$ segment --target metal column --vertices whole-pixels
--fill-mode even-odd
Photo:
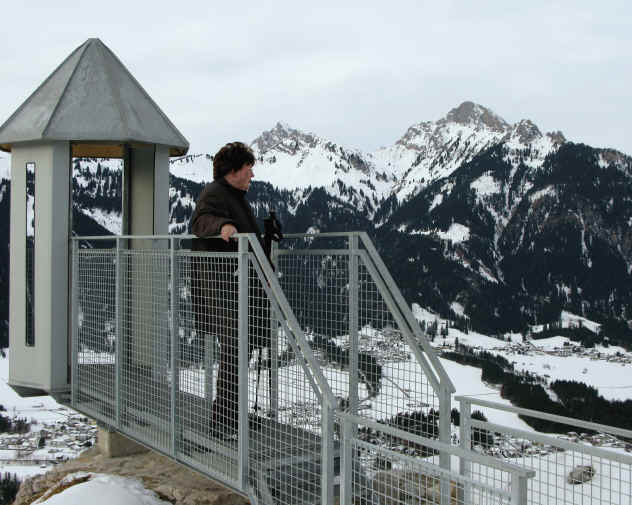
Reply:
[[[239,372],[238,383],[238,420],[239,424],[238,453],[238,481],[242,490],[247,490],[249,486],[248,477],[249,473],[248,462],[249,435],[248,410],[248,384],[249,380],[248,345],[248,296],[249,288],[248,269],[249,265],[248,248],[248,236],[240,236],[238,240],[238,339],[238,368]]]
[[[459,429],[460,433],[460,447],[465,451],[471,451],[471,403],[461,398],[460,403]],[[471,471],[471,465],[470,461],[462,457],[459,459],[459,474],[464,477],[469,478]],[[461,497],[463,503],[471,503],[471,487],[467,482],[462,490],[463,496]]]
[[[349,238],[349,332],[349,359],[350,373],[349,396],[350,413],[356,415],[358,411],[358,355],[359,351],[358,332],[359,292],[358,269],[358,236],[352,233]]]
[[[78,326],[79,322],[78,297],[79,281],[79,273],[78,240],[72,241],[71,274],[71,326],[72,330],[71,337],[71,405],[75,406],[78,401],[79,375],[79,368],[78,364],[79,359],[78,355],[80,347],[79,344],[79,330]]]
[[[179,387],[178,353],[179,345],[178,301],[179,297],[178,278],[179,278],[176,249],[176,239],[171,237],[170,242],[170,311],[171,315],[170,363],[171,384],[170,393],[170,402],[171,410],[170,414],[171,432],[171,451],[174,456],[177,454],[177,444],[179,428],[180,424],[177,417],[177,403]]]
[[[116,242],[115,271],[115,393],[116,411],[115,418],[117,427],[121,426],[122,397],[121,392],[122,362],[121,363],[122,349],[122,315],[123,313],[121,304],[122,300],[121,296],[122,292],[123,281],[121,246],[121,238],[117,237]]]

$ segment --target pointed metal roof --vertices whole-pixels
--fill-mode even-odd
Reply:
[[[14,143],[43,140],[62,140],[84,142],[94,145],[101,143],[141,143],[160,144],[168,146],[172,156],[185,155],[190,144],[182,135],[110,49],[97,38],[91,38],[72,52],[0,128],[0,149],[9,152]]]

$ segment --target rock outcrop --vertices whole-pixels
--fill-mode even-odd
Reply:
[[[13,505],[29,505],[51,488],[55,486],[67,475],[77,472],[88,472],[112,474],[140,480],[146,488],[154,491],[163,500],[176,505],[244,505],[250,502],[216,482],[205,477],[154,452],[119,458],[107,458],[95,448],[84,453],[79,457],[44,474],[27,479],[22,484]]]

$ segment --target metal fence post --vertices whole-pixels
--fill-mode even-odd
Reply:
[[[116,239],[115,272],[115,405],[116,411],[115,416],[117,428],[121,426],[122,397],[121,394],[121,381],[122,369],[121,371],[122,340],[121,336],[122,330],[122,309],[121,305],[122,281],[122,268],[121,245],[121,240],[118,236]]]
[[[359,337],[358,333],[359,327],[359,236],[355,233],[351,233],[348,239],[349,259],[349,365],[349,412],[353,415],[357,415],[359,406],[359,396],[358,392],[359,378],[359,364],[358,360],[359,350]],[[353,497],[353,461],[352,440],[357,434],[357,425],[345,419],[342,434],[343,452],[341,490],[342,505],[352,505]]]
[[[78,294],[79,284],[79,269],[78,240],[72,241],[71,286],[71,329],[72,327],[71,339],[71,405],[75,406],[78,402],[79,380],[79,326]]]
[[[342,449],[341,468],[340,489],[341,505],[352,505],[353,501],[353,453],[352,440],[354,428],[351,422],[346,416],[342,416]]]
[[[170,404],[171,410],[170,414],[171,430],[171,449],[174,456],[177,454],[177,430],[179,425],[177,417],[177,405],[179,385],[179,372],[178,368],[177,357],[179,346],[178,297],[179,299],[178,276],[178,270],[176,250],[176,239],[172,237],[170,240],[170,310],[171,315],[170,364],[171,375]]]
[[[204,354],[203,358],[204,368],[204,400],[210,412],[213,400],[214,371],[215,357],[215,335],[208,333],[203,335],[201,331],[197,338],[204,338]]]
[[[349,410],[351,414],[356,415],[358,411],[358,374],[359,370],[358,355],[359,351],[358,330],[359,294],[358,265],[358,234],[352,233],[348,238],[349,256],[349,363],[350,369],[349,382]]]
[[[460,401],[460,418],[459,423],[460,438],[459,446],[465,451],[471,451],[471,404],[468,400],[462,399]],[[459,474],[469,479],[471,470],[471,466],[470,462],[461,456],[459,460]],[[471,503],[471,487],[467,482],[460,492],[464,495],[458,499],[460,499],[459,503]]]
[[[511,505],[526,505],[528,496],[528,482],[527,477],[518,474],[512,471],[511,478]]]
[[[249,472],[248,463],[249,436],[248,409],[248,387],[249,383],[248,342],[248,269],[249,265],[248,248],[249,241],[247,236],[240,236],[238,240],[238,368],[239,372],[238,381],[238,421],[239,425],[238,438],[238,482],[243,490],[248,490],[248,476]]]
[[[269,397],[270,419],[278,420],[278,377],[279,373],[278,338],[278,324],[277,317],[281,317],[270,308],[270,342],[269,355],[270,366],[268,372],[270,374],[269,385]],[[271,263],[275,271],[278,271],[278,243],[272,240],[271,257]]]
[[[439,414],[439,437],[440,441],[449,446],[451,442],[451,391],[441,382]],[[442,477],[440,482],[441,492],[441,505],[448,505],[450,501],[450,484],[449,479]],[[451,471],[451,457],[449,452],[445,451],[440,451],[440,467]]]
[[[322,399],[321,436],[321,503],[324,505],[333,505],[333,452],[333,434],[334,412],[331,406],[327,405],[327,400],[324,396]]]

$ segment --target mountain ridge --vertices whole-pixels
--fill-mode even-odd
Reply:
[[[526,119],[510,125],[491,111],[467,101],[436,122],[423,122],[406,140],[420,148],[409,149],[396,142],[381,160],[279,122],[253,142],[256,158],[255,177],[248,196],[260,220],[274,208],[287,230],[294,232],[366,230],[370,235],[408,300],[448,317],[458,305],[479,329],[488,334],[553,319],[563,309],[603,322],[611,318],[627,323],[632,316],[632,196],[632,158],[616,150],[596,148],[567,141],[561,132],[542,133],[532,121]],[[82,217],[80,234],[103,225],[112,233],[113,206],[120,200],[120,187],[114,167],[96,160],[78,159],[75,164],[75,212]],[[193,154],[171,160],[170,233],[185,233],[197,196],[211,175],[212,154]],[[8,270],[8,253],[5,267],[0,268],[0,280]],[[401,164],[395,168],[384,163],[389,159]]]

